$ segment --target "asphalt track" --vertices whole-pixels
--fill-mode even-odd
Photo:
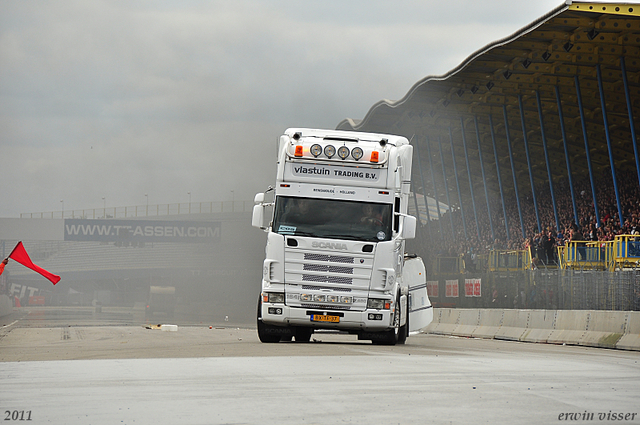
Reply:
[[[482,423],[529,424],[575,422],[600,423],[640,423],[640,356],[638,352],[423,335],[411,336],[405,346],[376,346],[347,335],[323,333],[314,335],[311,343],[260,344],[253,329],[194,323],[179,324],[177,333],[150,329],[130,311],[46,308],[24,309],[0,320],[0,413],[5,423],[17,422],[71,424],[323,424],[344,423],[369,424],[469,424]]]

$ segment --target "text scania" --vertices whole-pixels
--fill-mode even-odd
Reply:
[[[348,248],[346,244],[342,243],[338,243],[318,242],[314,241],[313,243],[312,241],[312,247],[317,248],[333,249],[338,250],[347,250]]]

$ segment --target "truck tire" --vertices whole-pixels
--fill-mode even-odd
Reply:
[[[385,332],[383,337],[381,339],[371,341],[375,344],[388,345],[405,344],[408,334],[409,327],[408,320],[408,313],[407,316],[407,320],[404,326],[400,326],[400,319],[402,312],[402,308],[407,308],[408,304],[408,299],[406,305],[403,307],[399,301],[394,316],[394,328]],[[400,300],[400,292],[398,292],[396,300]]]
[[[309,342],[311,338],[313,331],[311,328],[307,328],[301,327],[300,328],[296,328],[294,329],[294,333],[295,341],[298,342]]]
[[[263,343],[276,343],[280,341],[281,335],[276,334],[268,332],[272,329],[272,327],[263,323],[261,316],[261,298],[259,298],[257,312],[257,329],[259,340]]]

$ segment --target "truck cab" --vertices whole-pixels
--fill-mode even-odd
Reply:
[[[257,308],[258,335],[262,342],[277,342],[283,340],[309,341],[313,332],[320,329],[332,329],[357,334],[358,338],[385,344],[404,343],[410,332],[419,330],[429,324],[433,314],[426,290],[426,271],[420,257],[405,255],[405,240],[415,237],[417,219],[407,214],[413,149],[406,138],[392,135],[311,129],[288,129],[279,141],[276,186],[256,195],[252,224],[267,232],[267,242],[263,266],[262,289]],[[266,207],[272,207],[272,214],[265,224]],[[275,196],[272,202],[264,200],[271,192]]]

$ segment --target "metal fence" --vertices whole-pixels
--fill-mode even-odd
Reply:
[[[218,202],[180,203],[149,205],[139,205],[133,206],[101,208],[58,211],[31,213],[21,213],[20,218],[35,218],[60,219],[64,218],[87,219],[100,219],[144,217],[155,216],[162,216],[183,214],[226,213],[251,212],[254,204],[253,201],[220,201]]]
[[[457,273],[429,275],[429,289],[431,302],[437,307],[486,308],[593,310],[605,310],[640,311],[640,270],[615,271],[544,269],[535,270],[470,273]],[[465,292],[469,281],[481,284],[472,295]],[[457,286],[455,291],[450,290],[452,285]]]

